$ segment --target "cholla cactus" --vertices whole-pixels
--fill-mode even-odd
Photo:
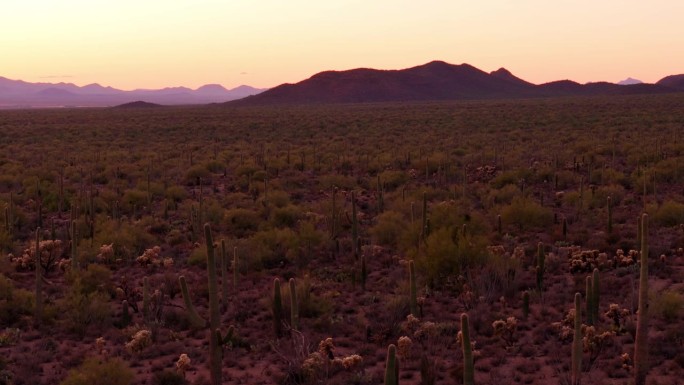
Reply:
[[[132,340],[125,344],[126,349],[134,353],[139,353],[147,347],[152,344],[151,335],[152,335],[151,331],[144,329],[137,331],[132,338]]]
[[[409,337],[405,336],[401,336],[398,340],[397,344],[398,354],[400,358],[404,360],[408,360],[411,356],[411,351],[412,341]]]
[[[332,338],[327,338],[324,340],[320,341],[318,350],[319,354],[323,357],[326,357],[331,360],[335,358],[333,352],[335,349],[334,343]]]
[[[302,374],[307,380],[312,381],[316,380],[319,376],[321,372],[326,365],[326,361],[320,353],[316,352],[311,354],[304,360],[302,364],[301,369]]]
[[[106,343],[106,341],[103,337],[99,337],[95,340],[95,344],[98,354],[103,355],[107,354],[106,353],[105,347]]]
[[[142,266],[146,267],[151,265],[157,267],[164,263],[160,260],[159,255],[162,249],[158,246],[154,246],[153,248],[147,249],[144,252],[141,256],[137,257],[136,261]]]
[[[624,320],[629,316],[630,312],[628,309],[624,308],[620,309],[619,305],[614,303],[609,305],[609,310],[605,313],[605,317],[613,321],[613,329],[618,332],[622,332],[624,324]]]
[[[63,250],[63,244],[61,240],[43,240],[38,243],[38,246],[40,258],[40,263],[45,272],[50,271],[62,254]],[[34,270],[36,266],[36,246],[34,242],[30,247],[24,250],[20,256],[16,257],[12,254],[8,255],[18,270]]]
[[[517,319],[514,317],[508,317],[505,321],[501,319],[493,322],[492,326],[494,330],[494,334],[498,336],[506,343],[507,347],[513,346],[516,342],[515,333],[517,329]]]
[[[115,254],[114,252],[113,243],[109,244],[104,244],[100,246],[99,252],[96,258],[99,262],[109,262],[113,260]]]
[[[607,331],[602,333],[597,333],[595,327],[583,325],[582,329],[583,339],[582,338],[583,351],[589,353],[589,365],[588,369],[590,369],[604,348],[615,335],[615,333],[611,331]]]
[[[342,366],[347,370],[352,370],[352,369],[360,367],[363,361],[363,360],[361,356],[356,354],[353,354],[346,357],[342,358]]]
[[[190,366],[191,362],[191,360],[188,356],[188,355],[184,353],[179,356],[179,358],[175,364],[177,372],[185,378],[186,371],[187,371]]]

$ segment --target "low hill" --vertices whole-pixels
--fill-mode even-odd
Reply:
[[[621,85],[605,82],[582,84],[566,80],[537,85],[519,78],[504,68],[488,73],[468,64],[453,65],[440,61],[434,61],[423,65],[401,70],[382,70],[363,68],[341,71],[324,71],[296,84],[284,84],[254,96],[226,103],[232,106],[251,105],[302,104],[363,103],[399,101],[423,101],[524,98],[566,96],[605,95],[618,95],[638,93],[657,93],[676,92],[673,88],[661,85],[644,84],[630,85]]]

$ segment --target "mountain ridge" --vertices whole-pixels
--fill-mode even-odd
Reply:
[[[289,104],[319,104],[421,101],[495,99],[598,95],[620,95],[682,92],[684,88],[673,87],[667,84],[679,84],[677,79],[665,84],[652,84],[642,83],[630,85],[622,85],[606,82],[597,82],[582,84],[569,80],[562,80],[539,84],[534,84],[516,76],[504,67],[488,73],[469,64],[450,64],[443,61],[436,60],[418,66],[396,70],[382,70],[367,68],[358,68],[341,71],[323,71],[297,83],[285,83],[256,95],[225,103],[230,106],[270,105]]]
[[[14,80],[0,76],[0,108],[50,107],[71,106],[100,107],[115,106],[143,100],[147,103],[169,105],[221,103],[242,98],[260,93],[265,90],[243,85],[229,90],[218,84],[209,84],[193,89],[186,87],[168,87],[160,89],[146,89],[122,90],[96,83],[89,84],[82,86],[64,82],[54,83],[39,82],[33,83],[20,80]]]

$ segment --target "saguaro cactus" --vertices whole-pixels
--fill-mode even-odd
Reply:
[[[612,199],[609,195],[607,198],[607,231],[609,234],[612,233],[612,227],[613,229],[612,222]]]
[[[290,278],[289,282],[290,296],[291,320],[291,325],[290,325],[293,330],[299,330],[299,312],[297,296],[296,289],[296,283],[294,278]]]
[[[410,311],[414,317],[418,317],[417,295],[416,280],[415,274],[414,261],[410,260],[409,263],[409,281],[410,291],[409,295]]]
[[[527,319],[529,315],[529,293],[526,289],[522,294],[523,306],[523,319]]]
[[[356,203],[355,194],[353,191],[351,195],[352,205],[352,244],[353,254],[356,260],[359,255],[358,228],[357,210]]]
[[[272,308],[274,328],[274,332],[277,338],[278,337],[282,336],[283,332],[282,315],[283,311],[282,306],[282,298],[281,293],[280,282],[278,278],[275,277],[273,287],[273,303]]]
[[[225,312],[228,306],[228,294],[227,271],[227,257],[225,240],[221,240],[221,259],[220,261],[221,277],[222,307],[222,311]]]
[[[596,325],[598,324],[600,315],[599,309],[600,297],[600,288],[599,271],[597,267],[593,271],[592,280],[593,278],[592,289],[592,298],[591,302],[593,307],[593,312],[592,319]]]
[[[388,346],[387,354],[384,383],[384,385],[398,385],[399,381],[398,370],[399,372],[399,364],[398,359],[396,355],[396,347],[393,343]]]
[[[587,276],[585,280],[586,286],[585,303],[585,307],[587,314],[587,325],[593,325],[594,323],[593,319],[594,309],[593,303],[592,278],[591,276]]]
[[[234,328],[231,326],[225,336],[223,337],[219,328],[220,325],[218,289],[215,257],[213,240],[209,224],[204,225],[207,254],[207,264],[209,299],[209,310],[210,318],[208,334],[210,349],[209,366],[211,377],[212,385],[220,385],[222,382],[222,373],[221,369],[222,355],[222,346],[233,339]],[[199,316],[191,302],[185,278],[182,275],[179,280],[184,301],[193,326],[198,327],[205,327],[206,321]]]
[[[463,374],[463,385],[474,385],[474,364],[473,357],[472,348],[469,336],[469,322],[468,315],[464,312],[461,316],[461,339],[463,354],[464,365]]]
[[[574,331],[572,349],[572,364],[571,371],[572,369],[571,377],[572,385],[579,385],[581,372],[583,347],[582,332],[581,328],[582,324],[581,319],[581,293],[575,293],[575,308]]]
[[[648,255],[649,251],[648,238],[648,215],[644,213],[641,218],[641,235],[640,270],[637,324],[635,341],[634,364],[635,385],[644,385],[646,382],[646,376],[648,369],[648,320]]]
[[[35,312],[34,314],[35,318],[35,322],[39,324],[42,318],[43,303],[42,292],[42,279],[43,281],[40,247],[40,228],[37,228],[35,234],[35,251],[34,255],[35,259]]]

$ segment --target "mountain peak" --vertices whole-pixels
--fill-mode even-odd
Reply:
[[[196,89],[197,92],[210,92],[214,93],[219,92],[225,92],[229,91],[226,88],[219,84],[206,84]]]
[[[617,83],[619,85],[632,85],[644,83],[640,80],[629,77],[626,79],[622,80]]]

